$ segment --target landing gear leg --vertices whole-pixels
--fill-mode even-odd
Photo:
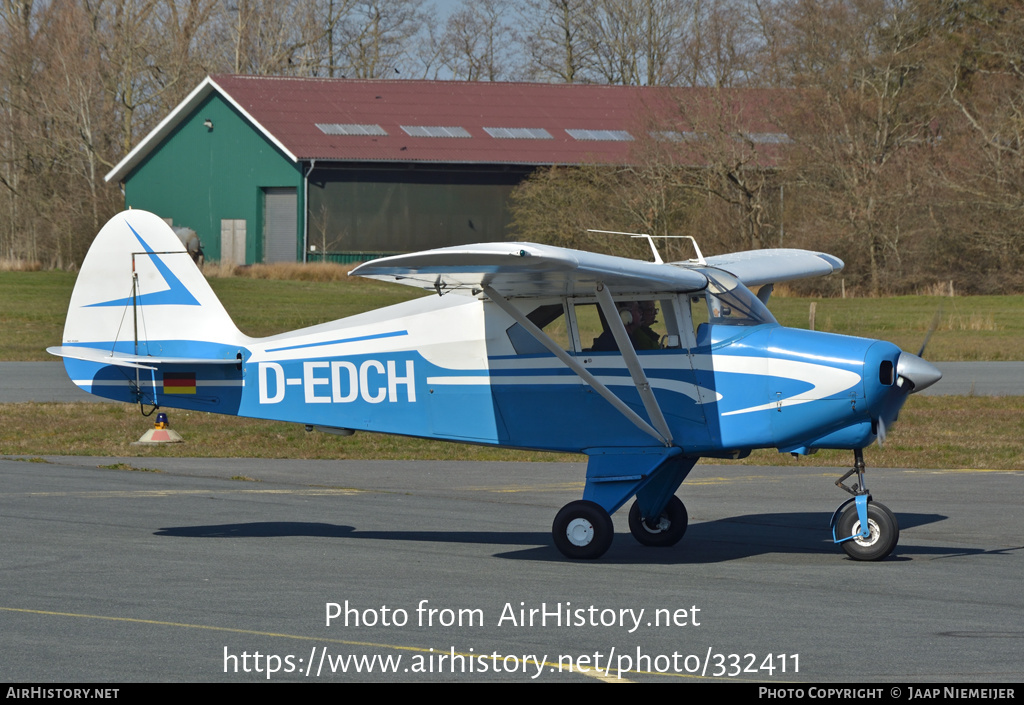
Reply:
[[[854,496],[865,495],[869,494],[864,480],[865,466],[862,449],[855,449],[854,454],[855,460],[854,467],[843,475],[840,479],[835,482],[836,486]],[[856,473],[857,475],[857,484],[852,487],[847,487],[843,482]]]
[[[630,529],[639,542],[653,546],[671,546],[681,538],[686,529],[688,518],[682,502],[674,497],[674,493],[699,458],[682,457],[680,447],[666,448],[597,448],[588,450],[587,480],[582,500],[569,503],[558,512],[552,526],[552,534],[555,546],[565,556],[572,559],[596,559],[608,550],[615,535],[611,515],[635,495],[638,499],[630,513]]]
[[[836,481],[836,485],[854,497],[839,507],[833,515],[831,522],[834,540],[853,560],[876,561],[887,557],[896,547],[899,537],[899,527],[895,516],[885,505],[873,501],[864,481],[865,466],[862,449],[854,449],[855,461],[853,468]],[[857,483],[850,488],[843,483],[853,474],[857,474]]]

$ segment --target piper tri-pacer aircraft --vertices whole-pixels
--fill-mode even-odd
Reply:
[[[88,392],[117,401],[294,422],[344,435],[359,430],[509,447],[581,453],[589,457],[583,499],[566,504],[554,518],[554,545],[569,558],[598,558],[610,547],[614,532],[610,515],[635,496],[627,521],[635,539],[647,546],[674,546],[687,530],[688,514],[675,492],[699,458],[741,458],[757,447],[807,455],[822,447],[854,450],[854,467],[835,483],[852,495],[832,516],[833,539],[855,560],[879,560],[890,554],[898,540],[897,518],[867,492],[862,451],[892,425],[909,394],[933,384],[942,376],[933,365],[886,342],[781,327],[765,306],[774,283],[837,272],[844,264],[830,255],[800,250],[764,250],[709,257],[664,264],[651,240],[654,263],[527,243],[492,243],[452,247],[380,259],[360,265],[352,274],[422,287],[429,296],[336,321],[261,339],[241,334],[172,230],[152,213],[130,209],[112,218],[99,233],[85,259],[71,299],[62,345],[48,350],[63,358],[71,380]]]

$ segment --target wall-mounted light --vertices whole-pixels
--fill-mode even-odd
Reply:
[[[213,129],[213,120],[206,118],[203,123],[204,127],[206,127],[208,131],[212,131]]]

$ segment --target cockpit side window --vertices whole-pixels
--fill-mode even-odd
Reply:
[[[592,297],[568,299],[568,307],[562,303],[550,303],[537,306],[526,314],[527,318],[563,349],[570,352],[617,352],[618,347],[601,308]],[[692,335],[682,332],[681,325],[690,325],[685,314],[678,306],[686,304],[686,298],[663,294],[661,298],[644,298],[634,295],[615,299],[616,310],[636,351],[648,351],[692,346]],[[521,325],[516,323],[505,330],[517,355],[543,354],[550,352]]]
[[[708,333],[709,311],[704,292],[688,295],[692,321],[697,344],[704,345]]]
[[[631,297],[615,301],[618,315],[635,350],[642,351],[663,349],[667,347],[679,347],[678,320],[675,314],[674,299],[642,299]],[[582,352],[606,352],[617,351],[618,347],[600,306],[596,303],[577,303],[574,307],[575,318],[578,326],[578,337]]]
[[[565,313],[565,306],[561,303],[540,305],[525,316],[564,350],[571,350]],[[518,323],[506,329],[507,334],[517,354],[541,354],[550,352]]]

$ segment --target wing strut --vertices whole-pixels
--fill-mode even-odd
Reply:
[[[597,379],[554,341],[496,291],[485,284],[483,288],[486,295],[506,313],[510,316],[538,341],[629,420],[641,430],[668,447],[672,442],[644,420],[624,403],[609,389]]]
[[[596,287],[598,301],[621,353],[649,417],[667,445],[672,445],[672,435],[630,339],[610,293],[603,283],[598,283]]]

